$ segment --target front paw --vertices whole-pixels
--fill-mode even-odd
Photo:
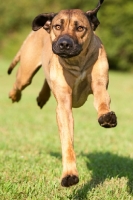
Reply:
[[[61,185],[64,187],[69,187],[78,183],[79,181],[79,179],[77,175],[67,175],[67,176],[62,178]]]
[[[115,127],[117,124],[117,118],[114,112],[112,111],[110,112],[109,112],[100,116],[98,120],[99,123],[102,127],[109,128]]]

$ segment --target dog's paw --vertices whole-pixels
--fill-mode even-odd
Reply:
[[[13,90],[9,93],[9,97],[12,101],[12,103],[17,102],[19,102],[21,98],[21,91],[17,90]]]
[[[46,95],[44,95],[38,94],[40,95],[36,98],[37,104],[41,109],[42,109],[45,104],[46,104],[50,97],[50,93]]]
[[[105,114],[103,114],[103,115],[99,117],[98,121],[101,126],[107,128],[111,128],[116,126],[117,124],[117,118],[114,112],[112,111],[110,112],[109,112]]]
[[[74,175],[67,175],[66,177],[62,178],[61,185],[64,187],[69,187],[78,183],[79,181],[79,180],[78,176]]]
[[[42,109],[44,105],[45,105],[48,100],[49,99],[41,98],[39,96],[36,98],[37,104],[41,109]]]

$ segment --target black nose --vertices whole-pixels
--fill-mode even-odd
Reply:
[[[58,43],[60,50],[70,50],[73,46],[73,41],[72,43],[71,39],[65,38],[60,38],[58,42]]]

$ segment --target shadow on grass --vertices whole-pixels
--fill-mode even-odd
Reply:
[[[50,152],[50,155],[59,159],[62,159],[61,153],[55,152]]]
[[[104,153],[100,152],[95,152],[97,153],[85,154],[80,154],[86,157],[85,158],[88,170],[90,171],[91,169],[92,173],[92,176],[91,181],[87,182],[84,186],[77,191],[76,191],[74,196],[72,197],[75,199],[77,197],[87,198],[87,194],[91,189],[96,187],[100,184],[104,182],[107,178],[109,179],[117,177],[118,178],[125,177],[128,179],[127,188],[127,192],[129,192],[132,196],[133,194],[133,159],[131,159],[127,157],[123,157],[116,155],[118,154],[113,154],[109,152]]]
[[[77,188],[74,192],[70,197],[70,199],[76,199],[80,197],[82,197],[82,199],[86,199],[87,197],[87,193],[100,184],[104,182],[107,178],[109,179],[117,177],[118,178],[125,177],[128,179],[127,186],[127,192],[133,195],[133,159],[128,158],[130,157],[124,157],[116,155],[118,154],[113,154],[109,152],[104,153],[102,152],[94,152],[96,153],[87,154],[83,154],[82,152],[81,156],[85,157],[86,164],[89,171],[92,171],[92,176],[91,181],[86,182],[81,188],[77,190]],[[58,153],[51,153],[51,155],[59,158],[60,159],[61,159],[61,155]]]

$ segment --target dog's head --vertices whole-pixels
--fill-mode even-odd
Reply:
[[[32,27],[33,30],[36,31],[43,27],[49,34],[50,32],[52,43],[52,48],[53,52],[61,57],[66,58],[68,58],[79,55],[82,50],[84,47],[84,45],[90,41],[92,34],[92,32],[96,29],[100,22],[99,21],[97,17],[97,13],[102,4],[104,0],[100,0],[96,8],[93,10],[88,11],[84,13],[84,12],[78,9],[64,10],[63,10],[58,13],[51,13],[41,14],[39,15],[33,20]]]

